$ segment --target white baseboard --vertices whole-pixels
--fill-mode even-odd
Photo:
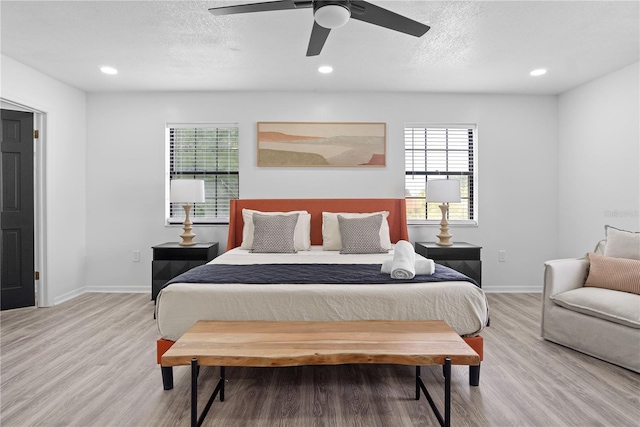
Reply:
[[[86,287],[80,288],[54,298],[53,305],[58,305],[77,297],[85,293],[146,293],[151,294],[151,290],[150,286],[88,286]]]
[[[57,305],[63,303],[81,295],[85,293],[86,292],[86,288],[81,288],[77,289],[67,293],[54,298],[53,303],[53,305]]]
[[[85,288],[85,292],[92,293],[147,293],[151,294],[151,286],[150,285],[146,286],[89,286]]]
[[[543,289],[542,286],[511,286],[507,287],[501,286],[483,286],[482,288],[485,293],[542,293]]]

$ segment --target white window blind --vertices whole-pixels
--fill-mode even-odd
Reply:
[[[461,195],[461,203],[450,203],[448,220],[455,222],[476,223],[476,158],[475,154],[476,146],[476,125],[439,125],[405,124],[405,194],[407,206],[407,220],[440,220],[442,215],[437,203],[426,203],[426,184],[428,180],[437,179],[454,179],[460,181]]]
[[[210,123],[208,124],[168,124],[166,130],[168,153],[166,196],[167,215],[169,223],[180,223],[184,221],[184,210],[179,203],[170,203],[169,198],[170,180],[175,179],[201,179],[205,181],[205,203],[196,203],[191,214],[191,218],[194,223],[202,223],[227,221],[229,217],[229,199],[239,198],[239,157],[238,150],[239,140],[237,123]]]

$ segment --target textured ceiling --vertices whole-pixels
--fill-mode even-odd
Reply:
[[[429,25],[431,29],[421,39],[354,20],[332,31],[320,56],[308,58],[305,54],[313,20],[311,9],[293,10],[213,17],[207,9],[215,6],[246,3],[235,1],[18,1],[1,0],[1,53],[52,77],[86,91],[231,90],[389,91],[557,94],[638,61],[640,57],[640,2],[636,1],[450,1],[370,1],[375,4]],[[102,65],[112,65],[120,71],[116,76],[103,75],[97,68]],[[529,71],[539,67],[549,68],[548,74],[538,78],[529,77]],[[333,65],[335,72],[329,75],[318,74],[317,67],[324,64]]]

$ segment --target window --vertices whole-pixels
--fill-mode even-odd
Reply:
[[[166,130],[166,136],[168,149],[166,195],[167,217],[169,223],[182,223],[184,219],[184,210],[179,203],[170,203],[169,198],[170,180],[175,179],[182,179],[186,178],[201,179],[205,180],[205,203],[196,203],[191,214],[191,218],[194,223],[211,223],[228,221],[229,215],[229,200],[239,196],[239,182],[238,127],[237,123],[229,124],[213,123],[209,124],[168,124]]]
[[[476,224],[476,178],[475,171],[476,125],[443,125],[405,124],[405,194],[407,205],[407,220],[429,220],[440,221],[442,214],[437,203],[426,203],[426,181],[436,179],[455,179],[460,181],[461,189],[461,203],[450,203],[448,220],[459,223]]]

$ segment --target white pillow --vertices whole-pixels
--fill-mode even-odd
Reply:
[[[243,237],[240,249],[251,250],[253,246],[254,234],[253,214],[256,213],[264,215],[288,215],[299,214],[294,233],[294,246],[297,251],[306,251],[311,249],[310,226],[311,215],[306,211],[276,212],[264,212],[243,208],[242,212],[244,225],[243,228]]]
[[[383,218],[380,229],[380,246],[385,250],[390,250],[392,247],[390,239],[390,233],[388,221],[389,211],[381,211],[370,213],[343,213],[323,212],[322,230],[323,240],[323,250],[327,251],[332,250],[338,251],[342,250],[342,244],[339,224],[338,219],[338,215],[348,219],[357,218],[361,218],[381,214]]]
[[[640,233],[621,230],[611,226],[605,225],[606,242],[603,255],[608,257],[634,259],[635,260],[640,260]]]

